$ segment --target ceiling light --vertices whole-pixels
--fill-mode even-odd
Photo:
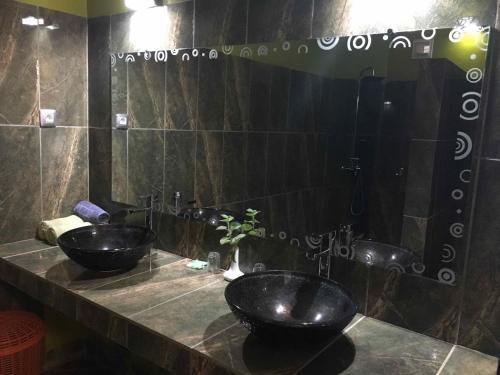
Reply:
[[[23,18],[22,19],[22,24],[24,25],[31,26],[44,25],[44,19],[42,18],[36,18],[32,16],[27,17]]]
[[[52,24],[45,27],[50,30],[55,30],[59,29],[59,25],[57,24]]]
[[[159,5],[163,5],[163,1],[161,0],[125,0],[125,3],[126,7],[132,10],[138,10],[153,7]]]

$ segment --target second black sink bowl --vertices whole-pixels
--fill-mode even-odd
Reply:
[[[98,271],[113,271],[133,268],[141,258],[145,256],[151,249],[156,237],[155,233],[145,227],[126,225],[93,225],[72,230],[65,233],[58,238],[58,244],[67,256],[75,262],[88,269]]]
[[[267,341],[286,343],[316,340],[322,340],[333,337],[338,334],[351,322],[357,311],[357,306],[350,294],[344,287],[333,281],[304,273],[285,271],[266,271],[244,275],[228,284],[225,291],[225,298],[231,309],[245,327],[258,336]]]

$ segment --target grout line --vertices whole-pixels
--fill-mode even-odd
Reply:
[[[343,336],[347,333],[365,318],[367,316],[363,316],[350,326],[343,331],[328,344],[311,358],[302,365],[298,370],[293,373],[297,374],[305,368],[315,360],[329,348]]]
[[[151,310],[168,303],[181,298],[188,295],[205,288],[220,282],[222,280],[216,280],[193,290],[189,291],[175,297],[171,298],[156,305],[150,307],[146,309],[130,315],[126,318],[132,318],[137,316],[143,313]]]
[[[57,246],[52,246],[44,248],[35,250],[34,250],[23,253],[10,255],[8,256],[3,257],[3,259],[8,259],[20,256],[26,255],[33,254],[46,250],[57,248]]]
[[[240,324],[239,322],[235,322],[229,326],[211,335],[207,338],[203,340],[192,346],[190,347],[193,349],[194,349],[198,346],[207,341],[230,329]]]
[[[456,347],[456,345],[453,345],[448,354],[444,360],[436,374],[436,375],[440,375],[444,369],[454,351]]]

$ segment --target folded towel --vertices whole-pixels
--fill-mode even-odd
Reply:
[[[200,270],[204,269],[208,264],[207,262],[198,260],[194,260],[190,262],[187,265],[188,268]]]
[[[57,240],[59,236],[68,231],[81,227],[92,225],[92,224],[88,222],[84,222],[82,219],[75,215],[70,215],[72,216],[46,221],[42,221],[39,226],[37,232],[39,239],[46,241],[49,245],[57,245]]]
[[[88,201],[81,201],[74,207],[73,212],[84,220],[92,223],[101,224],[108,223],[110,219],[109,213],[105,211],[101,208]]]

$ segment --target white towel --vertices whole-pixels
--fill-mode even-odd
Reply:
[[[39,225],[37,233],[39,239],[43,240],[52,245],[57,245],[57,238],[64,233],[70,230],[86,226],[92,225],[91,223],[85,222],[82,219],[75,215],[72,215],[67,217],[51,220],[46,221],[42,221]]]

